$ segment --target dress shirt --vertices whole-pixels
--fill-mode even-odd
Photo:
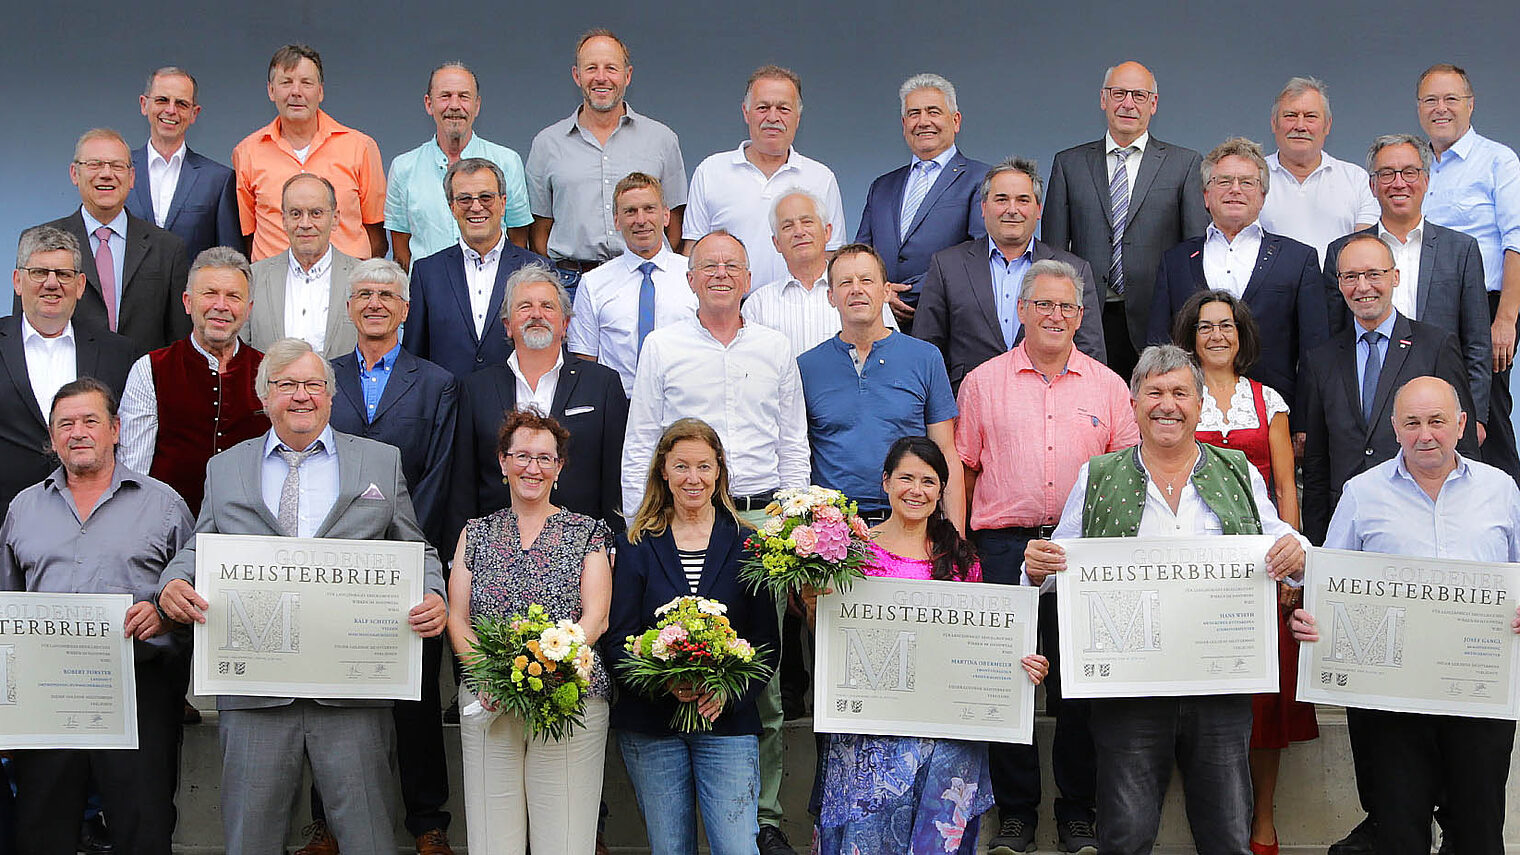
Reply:
[[[1134,445],[1139,438],[1128,389],[1121,377],[1073,347],[1064,372],[1048,379],[1033,367],[1023,343],[975,368],[965,378],[959,390],[955,443],[963,463],[978,474],[972,497],[970,528],[980,530],[1047,525],[1055,523],[1078,471],[1090,457]]]
[[[912,159],[909,165],[909,175],[904,188],[903,197],[899,212],[900,229],[906,229],[927,199],[927,192],[931,190],[958,151],[957,147],[953,144],[937,156],[928,160],[924,160],[916,157]],[[919,205],[912,211],[908,211],[906,207],[909,197],[907,190],[918,180],[926,180],[925,194],[920,198]],[[924,179],[919,179],[919,173],[927,173]]]
[[[551,369],[538,379],[536,388],[530,385],[520,368],[516,349],[507,357],[507,364],[515,379],[515,405],[517,410],[522,411],[534,406],[542,415],[550,415],[560,373],[564,364],[563,349],[559,353],[555,364]]]
[[[1422,218],[1420,224],[1411,230],[1404,241],[1387,231],[1379,218],[1377,225],[1377,234],[1389,248],[1393,255],[1400,279],[1399,285],[1393,290],[1392,301],[1394,308],[1400,313],[1413,320],[1419,320],[1418,313],[1419,279],[1421,256],[1426,220]]]
[[[399,340],[396,345],[378,359],[373,367],[369,366],[362,352],[356,347],[356,359],[361,389],[366,409],[366,419],[372,422],[381,399],[387,386],[396,359],[401,349]]]
[[[155,456],[158,427],[158,401],[150,355],[144,354],[135,361],[130,369],[119,405],[120,432],[117,460],[136,472],[150,472]],[[205,358],[211,372],[220,372],[220,361],[202,346],[193,334],[189,339],[193,348]],[[233,338],[233,356],[241,347],[240,340]]]
[[[527,163],[528,192],[533,216],[554,219],[547,246],[549,258],[602,262],[624,252],[625,245],[614,224],[613,191],[617,183],[632,171],[644,172],[659,179],[664,203],[671,209],[687,203],[687,180],[677,135],[664,124],[638,113],[625,102],[625,114],[604,145],[578,122],[580,110],[540,131],[533,140]]]
[[[1024,277],[1033,262],[1032,252],[1033,240],[1029,241],[1023,253],[1012,259],[1007,259],[995,243],[989,239],[989,266],[995,307],[1006,348],[1012,348],[1022,323],[1017,315],[1017,304]]]
[[[821,212],[832,226],[832,236],[826,247],[831,250],[844,246],[847,234],[841,194],[834,174],[828,167],[791,149],[786,162],[768,177],[746,158],[745,151],[751,143],[747,140],[734,150],[715,153],[705,159],[693,173],[688,204],[683,221],[683,239],[695,240],[718,228],[726,229],[744,243],[753,282],[772,282],[789,275],[785,261],[773,244],[769,216],[775,199],[798,187],[808,190],[823,202],[826,210]]]
[[[483,255],[475,251],[461,237],[459,243],[464,256],[464,270],[473,321],[478,338],[483,337],[488,318],[489,306],[506,237],[504,231],[494,246]]]
[[[453,244],[460,236],[450,203],[444,194],[443,180],[450,163],[434,136],[417,148],[397,156],[392,162],[387,185],[384,215],[386,230],[409,234],[409,255],[414,260],[434,254]],[[460,158],[485,158],[501,168],[505,178],[502,229],[529,226],[532,222],[523,164],[516,151],[473,135],[460,152]]]
[[[1501,290],[1505,250],[1520,252],[1520,160],[1512,149],[1489,139],[1470,129],[1432,164],[1428,191],[1423,210],[1428,221],[1468,234],[1477,240],[1483,260],[1487,291]]]
[[[289,254],[284,307],[284,335],[305,340],[318,355],[324,352],[330,297],[333,248],[330,244],[324,255],[313,264],[309,270],[301,267],[293,252]]]
[[[632,395],[624,445],[622,480],[624,514],[631,520],[643,497],[646,476],[658,439],[665,427],[683,416],[703,419],[718,433],[726,453],[732,494],[746,496],[777,489],[807,486],[810,472],[805,408],[796,360],[791,357],[788,342],[781,332],[746,322],[727,346],[718,341],[692,316],[680,323],[654,330],[645,340]]]
[[[1137,204],[1133,197],[1133,192],[1138,172],[1139,165],[1149,141],[1148,131],[1143,133],[1130,144],[1136,151],[1129,154],[1125,164],[1131,211]],[[1117,143],[1107,131],[1104,138],[1104,149],[1107,179],[1111,182],[1118,165],[1118,158],[1114,150],[1125,148]],[[1105,202],[1108,201],[1105,193]]]
[[[1367,331],[1359,322],[1352,322],[1349,333],[1355,336],[1356,379],[1359,390],[1371,350],[1369,345],[1363,337]],[[1388,317],[1375,328],[1381,335],[1378,344],[1377,363],[1381,368],[1385,363],[1391,341],[1391,337],[1397,313],[1391,311]]]
[[[161,228],[165,228],[171,205],[178,183],[188,146],[183,141],[179,149],[166,160],[151,143],[147,147],[150,192],[155,224]]]
[[[1370,189],[1368,172],[1360,166],[1335,158],[1323,151],[1320,165],[1302,182],[1280,163],[1279,154],[1275,152],[1266,158],[1270,180],[1268,192],[1259,219],[1265,231],[1289,237],[1314,248],[1322,261],[1328,246],[1334,240],[1355,231],[1357,226],[1375,223],[1380,216],[1380,208]]]
[[[1206,230],[1206,239],[1203,251],[1203,268],[1208,288],[1227,290],[1237,298],[1241,298],[1248,285],[1258,259],[1263,232],[1259,221],[1247,225],[1231,241],[1211,221]]]
[[[340,473],[333,429],[329,425],[324,428],[317,440],[323,444],[323,450],[306,458],[300,466],[297,537],[308,538],[315,536],[336,502],[339,493]],[[261,492],[264,503],[272,516],[278,518],[282,489],[290,467],[276,450],[285,446],[272,428],[265,436],[261,472]]]
[[[44,420],[48,420],[53,399],[60,388],[77,378],[76,344],[71,322],[67,323],[60,334],[51,338],[45,337],[32,326],[27,318],[23,316],[21,326],[26,368],[31,387]]]
[[[93,256],[99,256],[98,243],[94,233],[102,226],[108,226],[112,232],[109,238],[109,246],[112,256],[115,287],[115,304],[118,308],[119,318],[123,288],[123,267],[126,247],[127,215],[124,208],[108,223],[102,223],[94,218],[88,211],[81,207],[80,211],[88,241],[87,251]],[[102,283],[96,282],[97,287]]]
[[[639,303],[643,275],[638,269],[647,260],[631,252],[625,253],[584,274],[576,291],[567,337],[569,352],[589,357],[619,372],[626,396],[632,392],[639,352],[638,329]],[[654,329],[686,320],[696,310],[697,300],[686,278],[688,259],[664,245],[651,260],[655,266],[650,275],[655,287]]]
[[[782,332],[791,343],[790,352],[794,358],[831,338],[841,331],[842,324],[838,309],[828,300],[829,284],[826,273],[815,281],[811,288],[804,287],[800,280],[788,273],[788,277],[751,290],[745,299],[741,311],[746,321],[757,323]],[[883,321],[889,329],[897,329],[897,323],[889,307],[883,305]]]

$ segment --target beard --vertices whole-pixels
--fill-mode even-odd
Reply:
[[[549,328],[536,326],[525,328],[522,333],[523,345],[529,349],[540,350],[551,347],[554,342],[554,334]]]

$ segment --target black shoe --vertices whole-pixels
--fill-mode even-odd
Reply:
[[[1033,851],[1035,826],[1033,822],[1012,816],[1002,818],[998,833],[989,842],[988,855],[1023,855]]]
[[[456,725],[460,724],[460,707],[456,698],[443,712],[442,717],[443,723]]]
[[[1097,847],[1095,823],[1088,820],[1073,820],[1058,821],[1059,850],[1065,853],[1080,853],[1080,855],[1096,855]]]
[[[1443,829],[1440,845],[1438,851],[1438,855],[1453,855],[1456,851],[1454,844],[1452,841],[1452,835]]]
[[[103,814],[97,813],[94,817],[81,823],[78,851],[87,855],[111,855],[114,851],[114,845],[104,820]]]
[[[760,825],[756,840],[757,846],[760,855],[797,855],[784,834],[778,826]]]
[[[1370,815],[1360,823],[1349,833],[1343,838],[1329,847],[1328,855],[1371,855],[1374,850],[1376,831],[1376,826]]]

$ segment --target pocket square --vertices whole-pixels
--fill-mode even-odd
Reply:
[[[385,500],[386,498],[380,489],[372,482],[365,491],[361,494],[359,498],[364,499]]]
[[[581,406],[567,409],[564,414],[566,417],[578,415],[594,411],[595,407],[593,406]]]

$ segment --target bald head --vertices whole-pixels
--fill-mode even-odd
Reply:
[[[1452,384],[1441,378],[1428,375],[1414,378],[1406,382],[1397,392],[1394,401],[1394,413],[1396,420],[1402,412],[1422,404],[1440,405],[1446,407],[1453,414],[1462,412],[1461,400]]]
[[[1149,123],[1157,108],[1156,79],[1149,69],[1137,62],[1127,61],[1107,69],[1100,95],[1100,107],[1106,114],[1109,133],[1120,146],[1127,146],[1147,131]]]

